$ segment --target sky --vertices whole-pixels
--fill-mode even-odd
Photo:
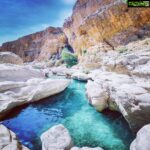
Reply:
[[[0,0],[0,45],[4,42],[14,40],[22,36],[30,34],[44,29],[49,26],[60,27],[63,25],[64,20],[71,16],[72,12],[73,5],[74,5],[76,0]]]

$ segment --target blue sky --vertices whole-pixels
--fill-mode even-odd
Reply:
[[[53,27],[62,26],[64,19],[68,18],[71,15],[73,6],[76,0],[0,0],[0,45],[4,42],[14,40],[22,36],[42,30],[49,26],[55,26]]]

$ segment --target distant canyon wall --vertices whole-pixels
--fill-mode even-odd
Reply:
[[[36,59],[40,61],[41,60],[48,60],[52,55],[58,53],[61,48],[67,44],[67,38],[63,32],[61,28],[56,28],[50,27],[46,29],[46,30],[29,35],[26,36],[18,39],[18,40],[10,42],[4,43],[0,49],[0,51],[10,51],[14,53],[20,55],[18,56],[22,57],[25,62],[32,61]]]
[[[63,28],[56,28],[50,27],[43,31],[23,37],[15,41],[4,43],[0,49],[0,51],[11,51],[17,54],[22,57],[26,61],[32,61],[36,59],[39,60],[46,60],[50,58],[54,54],[61,50],[61,48],[67,44],[69,44],[73,47],[74,51],[81,55],[83,51],[87,49],[92,46],[99,44],[100,42],[104,42],[113,48],[119,45],[123,45],[135,40],[142,38],[146,36],[150,36],[150,8],[128,8],[126,4],[121,0],[77,0],[73,10],[72,16],[65,21]]]

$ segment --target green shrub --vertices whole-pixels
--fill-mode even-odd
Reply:
[[[63,63],[66,63],[67,67],[72,67],[72,66],[77,64],[78,60],[77,57],[78,56],[72,53],[66,48],[65,47],[62,51],[61,55],[61,59],[65,62]]]
[[[120,48],[116,50],[120,53],[124,53],[128,51],[129,50],[125,47],[120,47]]]

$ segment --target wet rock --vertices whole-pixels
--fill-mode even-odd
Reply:
[[[71,148],[72,146],[73,148],[73,143],[68,131],[64,126],[60,124],[61,125],[57,125],[51,128],[47,131],[41,135],[42,146],[42,150],[70,150]]]
[[[29,149],[20,143],[17,138],[15,134],[16,133],[14,133],[5,127],[6,126],[0,125],[0,150],[29,150]]]

